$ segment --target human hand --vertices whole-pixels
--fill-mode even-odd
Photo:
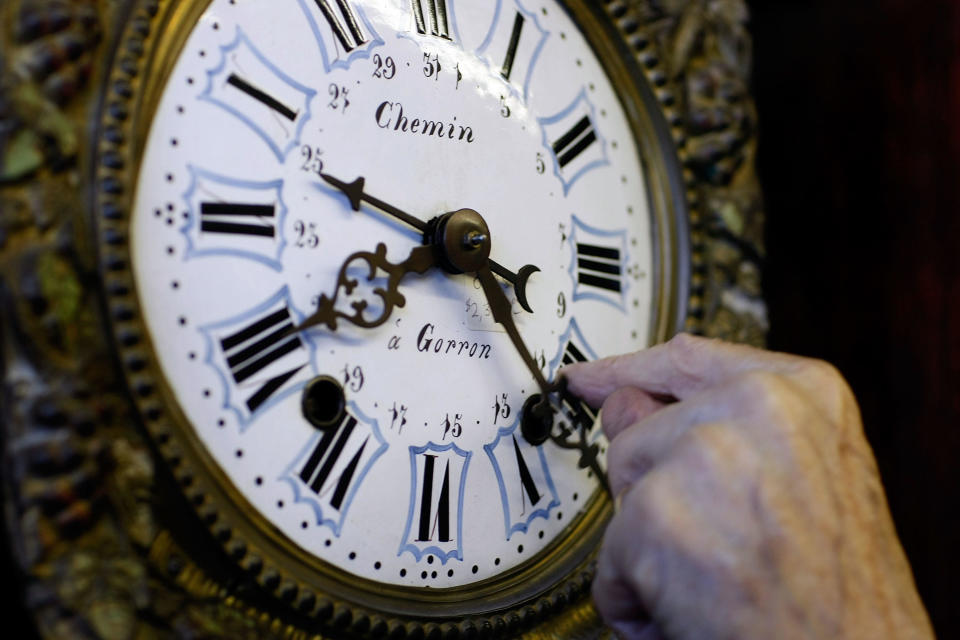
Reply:
[[[838,372],[825,362],[682,335],[665,344],[637,353],[564,368],[570,389],[601,410],[603,430],[611,441],[608,451],[609,482],[618,504],[599,555],[593,594],[600,615],[626,638],[671,640],[723,638],[933,638],[933,633],[894,528],[871,449],[865,439],[855,398]]]

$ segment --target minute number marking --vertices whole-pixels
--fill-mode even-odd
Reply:
[[[375,69],[372,75],[374,77],[389,80],[393,78],[396,74],[396,64],[391,56],[381,57],[380,54],[374,54],[372,59]]]

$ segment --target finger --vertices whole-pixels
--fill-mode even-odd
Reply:
[[[612,440],[623,430],[644,419],[651,414],[663,407],[665,403],[653,397],[645,391],[632,387],[624,387],[613,392],[602,405],[601,418],[603,430],[608,439]]]
[[[694,395],[683,402],[669,405],[622,429],[611,441],[607,454],[608,478],[613,495],[618,496],[671,454],[672,450],[695,429],[705,425],[736,424],[738,430],[752,433],[751,437],[764,437],[757,433],[771,422],[770,406],[772,402],[765,396],[775,384],[768,380],[776,375],[751,373],[734,379],[719,386]],[[619,391],[610,396],[615,400]]]
[[[563,370],[571,391],[593,406],[599,406],[616,389],[627,386],[639,388],[652,394],[682,399],[748,371],[759,370],[788,374],[809,363],[807,359],[685,334],[679,334],[670,341],[639,352],[613,357],[590,363],[569,364]]]
[[[610,443],[607,453],[607,473],[612,495],[619,496],[652,469],[660,461],[666,457],[677,441],[700,421],[700,410],[689,404],[674,404],[624,428]]]
[[[601,552],[605,572],[599,572],[594,591],[602,615],[609,616],[616,629],[636,618],[637,602],[656,627],[676,637],[707,638],[700,616],[711,617],[724,604],[756,602],[755,581],[739,582],[738,577],[757,579],[743,564],[746,553],[759,549],[756,484],[761,457],[753,452],[742,432],[725,424],[715,424],[696,427],[669,458],[623,494],[619,509],[608,527]]]
[[[596,608],[606,624],[617,630],[621,637],[632,640],[653,640],[660,637],[639,596],[622,569],[626,565],[621,557],[623,553],[622,541],[625,525],[616,516],[609,526],[597,562],[597,568],[593,583],[592,594]],[[640,550],[634,542],[627,552]]]

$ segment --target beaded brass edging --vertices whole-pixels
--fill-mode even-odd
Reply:
[[[645,3],[626,0],[603,0],[604,8],[623,35],[662,109],[676,147],[678,157],[683,165],[683,177],[688,208],[690,257],[691,276],[687,304],[687,314],[682,328],[688,332],[701,333],[704,319],[703,300],[705,263],[704,259],[705,249],[702,231],[702,216],[699,210],[696,194],[697,182],[693,173],[686,165],[684,118],[677,104],[675,83],[669,77],[662,59],[662,55],[654,44],[652,35],[642,19],[640,5]]]
[[[762,196],[755,172],[756,138],[756,112],[749,94],[749,77],[752,61],[751,44],[747,28],[749,13],[743,0],[703,1],[664,3],[647,0],[601,0],[605,11],[619,28],[664,110],[683,168],[689,222],[690,276],[685,331],[763,347],[768,326],[760,283],[764,252]]]

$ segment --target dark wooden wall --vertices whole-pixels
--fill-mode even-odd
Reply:
[[[874,448],[898,531],[913,567],[916,581],[940,638],[960,638],[960,606],[956,581],[960,568],[960,227],[960,3],[953,0],[753,0],[751,4],[755,54],[754,92],[759,110],[760,143],[759,170],[766,195],[768,260],[764,282],[771,320],[770,347],[828,359],[845,374],[860,402],[867,435]]]

